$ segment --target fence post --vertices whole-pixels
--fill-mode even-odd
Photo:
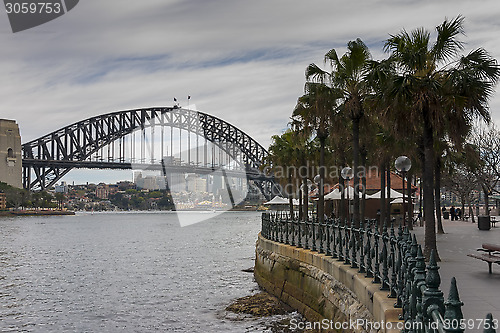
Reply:
[[[337,253],[337,246],[336,239],[337,241],[336,235],[336,231],[338,228],[339,221],[335,219],[333,219],[332,224],[331,240],[332,242],[332,257],[334,258],[338,258]]]
[[[444,313],[444,301],[443,292],[439,288],[441,281],[440,276],[438,272],[439,268],[437,264],[436,259],[435,251],[432,249],[429,263],[427,267],[426,283],[426,287],[423,296],[423,308],[424,320],[425,324],[429,324],[432,319],[432,312],[437,310],[442,316]]]
[[[374,257],[375,261],[375,263],[373,275],[374,278],[372,282],[375,283],[379,283],[381,282],[380,277],[380,270],[379,249],[379,245],[380,237],[379,228],[375,226],[374,231],[374,247],[372,250],[372,257]]]
[[[381,284],[380,290],[385,290],[383,291],[389,290],[389,276],[388,259],[388,255],[387,242],[389,237],[386,223],[384,223],[382,237],[382,277],[381,281],[382,285]]]
[[[331,256],[332,253],[331,248],[330,238],[330,234],[331,222],[330,224],[328,220],[325,220],[325,224],[326,242],[326,254],[327,256]]]
[[[359,265],[359,273],[364,273],[366,272],[365,265],[365,258],[364,243],[365,225],[365,221],[360,221],[360,224],[358,236],[359,238],[358,243],[358,247],[360,252]]]
[[[365,277],[373,277],[372,260],[372,254],[371,239],[373,235],[372,228],[372,224],[370,221],[367,229],[366,232],[366,239],[367,237],[365,249],[366,257],[366,272]],[[378,228],[378,226],[375,227]]]
[[[445,332],[455,332],[459,333],[464,332],[460,325],[463,318],[463,314],[461,308],[464,303],[460,301],[455,277],[452,277],[450,289],[448,298],[446,302],[444,302],[445,307],[444,320],[447,321],[445,327]]]

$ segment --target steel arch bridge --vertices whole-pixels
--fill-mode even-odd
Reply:
[[[74,123],[22,145],[23,167],[23,187],[32,190],[44,190],[52,186],[73,168],[106,169],[142,169],[175,172],[197,172],[203,174],[208,174],[221,167],[224,152],[227,161],[230,156],[233,166],[238,165],[232,170],[225,170],[229,175],[244,177],[253,181],[267,198],[282,191],[272,176],[264,174],[260,168],[268,153],[261,145],[241,130],[221,119],[206,113],[175,107],[156,107],[113,112],[93,117]],[[170,156],[174,156],[174,141],[179,141],[179,157],[176,163],[165,163],[165,156],[169,154],[165,138],[167,128],[170,128]],[[187,164],[182,159],[182,132],[188,144],[184,152],[187,157]],[[179,129],[179,138],[173,139],[173,128]],[[160,144],[154,145],[157,137],[160,136]],[[154,129],[159,127],[161,131],[161,136]],[[190,143],[196,140],[196,148]],[[208,142],[212,146],[209,154]],[[203,142],[199,144],[200,137]],[[140,136],[137,140],[136,133]],[[215,148],[219,153],[218,157]]]

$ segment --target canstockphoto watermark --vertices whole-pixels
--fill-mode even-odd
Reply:
[[[4,0],[5,9],[8,16],[12,31],[14,33],[29,29],[43,24],[53,20],[65,14],[74,8],[79,2],[79,0],[44,0],[40,1],[14,0]]]
[[[426,330],[437,330],[439,326],[449,329],[451,328],[455,329],[459,328],[464,329],[481,329],[498,328],[498,320],[494,320],[493,322],[489,322],[483,319],[474,319],[446,320],[440,324],[436,321],[426,323],[420,322],[400,322],[372,321],[364,319],[351,320],[347,321],[336,321],[325,319],[316,322],[302,321],[295,318],[290,320],[290,329],[294,330],[298,329],[303,330],[363,330],[367,331],[376,330],[411,330],[422,330],[426,325]]]

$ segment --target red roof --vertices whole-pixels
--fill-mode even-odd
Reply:
[[[379,172],[372,171],[368,171],[366,179],[366,190],[371,191],[379,191],[381,188],[380,184],[381,178]],[[391,185],[390,183],[392,189],[401,191],[403,186],[402,181],[402,177],[391,171]],[[349,186],[354,186],[354,181],[352,178],[349,182]],[[418,189],[418,187],[411,185],[412,190]],[[338,183],[333,186],[332,190],[337,187],[338,187]],[[409,186],[405,181],[405,187]],[[387,180],[386,185],[387,187]],[[361,179],[360,182],[361,185]]]

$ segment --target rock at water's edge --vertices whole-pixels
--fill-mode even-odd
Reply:
[[[260,293],[250,296],[243,297],[236,300],[225,309],[235,313],[242,313],[260,317],[267,316],[279,315],[288,313],[291,309],[287,306],[282,303],[279,299],[265,292],[260,292]]]

